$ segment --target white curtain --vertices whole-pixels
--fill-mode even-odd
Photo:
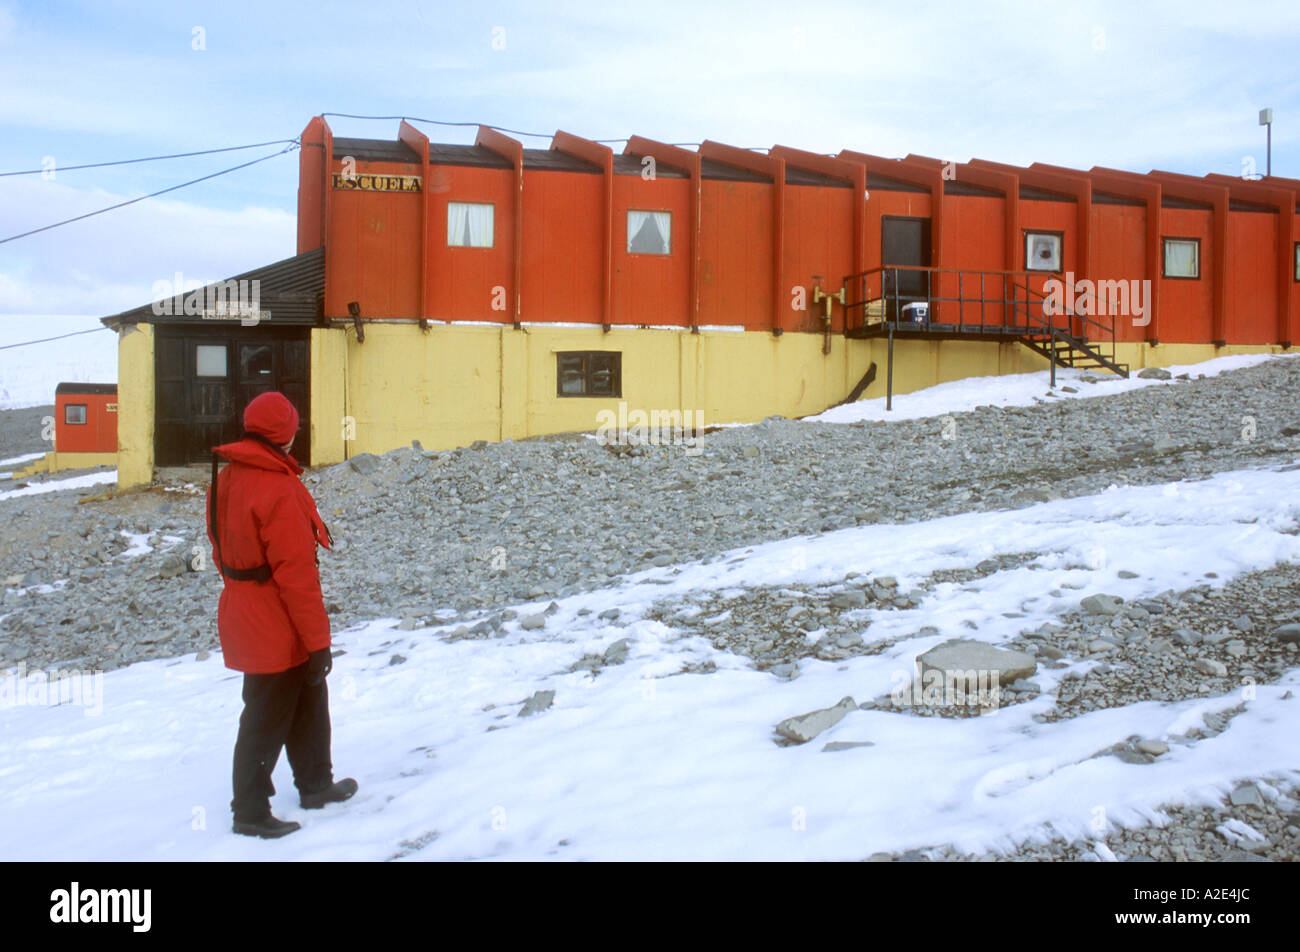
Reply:
[[[628,253],[665,254],[670,253],[670,229],[671,215],[667,212],[645,211],[628,211],[628,236],[627,249]]]
[[[493,247],[493,218],[494,206],[489,204],[449,202],[448,207],[448,245],[466,247]]]
[[[1198,244],[1192,241],[1179,241],[1167,240],[1164,245],[1165,257],[1165,275],[1173,277],[1195,277],[1199,275]]]

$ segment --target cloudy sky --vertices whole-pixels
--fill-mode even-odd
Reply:
[[[1300,2],[1021,2],[799,3],[619,2],[443,3],[426,0],[243,2],[0,0],[0,172],[53,168],[53,174],[0,177],[0,314],[108,314],[151,300],[153,284],[180,271],[188,282],[215,279],[295,253],[296,151],[137,205],[12,242],[4,238],[278,152],[284,146],[80,171],[65,166],[294,138],[312,116],[324,112],[482,123],[548,136],[557,129],[604,140],[639,134],[670,142],[715,140],[752,148],[781,143],[824,153],[849,148],[891,157],[915,153],[962,161],[975,156],[1009,162],[1240,174],[1252,161],[1264,170],[1265,137],[1257,111],[1274,108],[1273,172],[1300,179]],[[394,139],[398,122],[330,118],[336,134]],[[425,125],[434,141],[470,141],[473,130]],[[545,147],[547,138],[524,138],[525,145]]]

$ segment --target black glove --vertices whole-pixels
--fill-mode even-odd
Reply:
[[[322,684],[332,668],[332,658],[331,651],[329,647],[315,651],[310,652],[307,664],[306,683],[311,686],[318,686]]]

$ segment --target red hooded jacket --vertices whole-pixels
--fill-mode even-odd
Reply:
[[[223,574],[224,587],[218,607],[218,628],[226,667],[247,673],[277,673],[305,663],[309,652],[330,647],[330,627],[320,588],[316,545],[329,546],[329,534],[306,487],[300,481],[301,466],[290,457],[257,440],[246,438],[214,448],[214,453],[230,462],[216,480],[220,559],[228,568],[246,570],[268,565],[272,576],[265,582],[235,580]],[[221,566],[214,543],[214,565]],[[210,515],[207,536],[213,541]]]

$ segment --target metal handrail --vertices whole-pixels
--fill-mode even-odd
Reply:
[[[1067,310],[1056,316],[1043,313],[1046,295],[1029,287],[1028,278],[1044,276],[1043,271],[982,270],[903,265],[878,267],[846,277],[845,332],[879,323],[886,329],[915,326],[896,318],[904,302],[925,301],[929,307],[929,324],[943,323],[950,327],[954,322],[935,320],[947,310],[934,305],[957,304],[955,328],[959,333],[968,332],[965,314],[969,306],[979,305],[979,323],[969,325],[969,330],[991,328],[1003,331],[1090,340],[1089,327],[1097,328],[1099,338],[1108,339],[1113,360],[1114,346],[1114,321],[1107,324],[1089,315]],[[926,273],[925,295],[899,293],[899,272]],[[956,276],[957,296],[935,294],[936,276]],[[882,304],[881,320],[868,322],[866,307],[878,301]],[[990,325],[987,320],[989,305],[1001,306],[1002,323]],[[964,294],[964,282],[977,277],[979,281],[979,297]],[[991,278],[1001,284],[1002,296],[986,296],[987,284]],[[870,278],[879,276],[879,293],[872,295],[868,290]],[[1011,323],[1007,318],[1023,318],[1025,324]],[[1075,334],[1073,322],[1077,322],[1083,333]],[[851,317],[855,312],[861,315],[855,323]],[[894,305],[886,311],[885,304]]]

